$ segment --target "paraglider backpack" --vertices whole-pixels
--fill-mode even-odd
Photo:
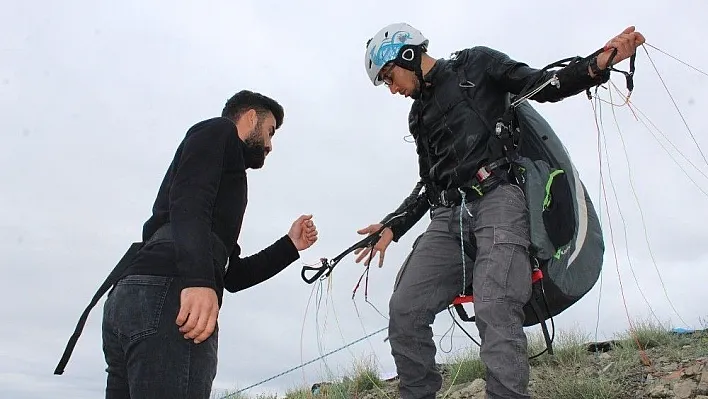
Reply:
[[[524,192],[530,216],[530,232],[532,265],[542,271],[543,299],[541,304],[531,302],[541,300],[534,296],[525,307],[526,318],[525,326],[535,325],[562,312],[583,297],[597,282],[602,268],[604,245],[601,227],[593,204],[565,146],[545,119],[526,101],[522,101],[501,115],[495,126],[487,126],[494,140],[502,140],[507,147],[506,155],[511,174]],[[467,61],[472,48],[454,53],[451,65],[457,74],[459,82],[458,86],[472,112],[478,113],[471,91],[476,87],[467,80],[467,68],[473,67]],[[533,308],[539,304],[545,311],[543,316],[537,316]],[[509,104],[514,103],[510,95]]]

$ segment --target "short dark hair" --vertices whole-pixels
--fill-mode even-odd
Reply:
[[[228,99],[222,111],[222,117],[226,117],[231,118],[235,121],[244,113],[251,109],[255,110],[259,117],[264,117],[267,112],[273,113],[276,123],[275,128],[277,129],[282,125],[284,117],[284,111],[282,106],[275,100],[259,93],[247,90],[241,90]]]

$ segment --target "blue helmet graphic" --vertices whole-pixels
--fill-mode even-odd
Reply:
[[[405,23],[395,23],[387,26],[380,30],[367,44],[365,56],[365,66],[369,78],[375,86],[381,85],[382,81],[378,79],[378,75],[382,67],[387,63],[395,59],[399,54],[400,49],[405,45],[420,45],[427,46],[429,40],[424,37],[420,31]]]

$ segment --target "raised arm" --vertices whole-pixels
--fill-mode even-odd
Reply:
[[[520,94],[526,87],[547,82],[555,75],[558,80],[556,85],[548,85],[530,98],[535,101],[542,102],[556,102],[608,81],[610,77],[610,71],[613,66],[636,54],[636,48],[646,42],[644,36],[635,30],[635,26],[629,26],[619,34],[608,41],[601,50],[590,56],[572,61],[566,66],[559,70],[553,71],[531,68],[526,64],[512,59],[504,53],[483,46],[475,47],[470,50],[474,55],[475,60],[486,66],[486,71],[489,77],[507,91],[514,94]]]
[[[608,81],[610,72],[606,69],[591,77],[591,69],[596,61],[596,57],[586,57],[576,62],[572,62],[559,70],[551,71],[533,68],[522,62],[514,60],[504,53],[484,46],[479,46],[470,49],[473,57],[473,62],[486,66],[486,72],[490,79],[497,84],[505,91],[515,94],[520,94],[528,86],[533,86],[547,82],[555,75],[558,80],[559,85],[547,85],[537,93],[529,98],[538,102],[556,102]]]

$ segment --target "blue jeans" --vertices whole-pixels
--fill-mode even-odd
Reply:
[[[106,399],[137,399],[160,398],[183,399],[208,399],[217,368],[218,324],[213,334],[204,342],[197,344],[184,337],[175,321],[179,311],[181,287],[178,278],[146,275],[131,275],[120,280],[109,294],[104,306],[102,327],[103,349],[107,367]]]

